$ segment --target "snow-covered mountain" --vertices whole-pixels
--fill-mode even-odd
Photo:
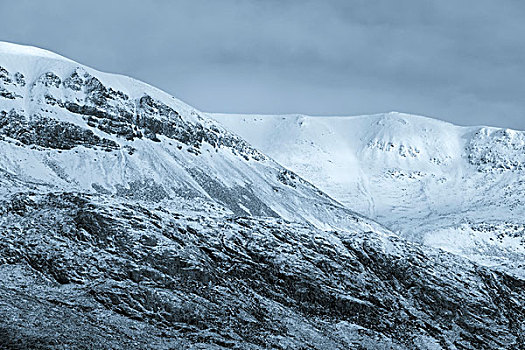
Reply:
[[[140,198],[157,201],[181,198],[212,199],[238,215],[263,215],[308,222],[320,227],[351,227],[358,216],[328,197],[245,142],[193,108],[157,89],[127,77],[101,73],[44,50],[5,43],[0,43],[0,139],[0,196],[4,197],[26,187],[52,189],[58,191],[81,191],[91,193],[106,193],[129,198]]]
[[[525,280],[449,253],[402,239],[376,222],[350,210],[199,111],[146,84],[125,77],[101,73],[44,50],[0,42],[0,349],[459,349],[523,348],[525,341]]]
[[[499,266],[525,276],[525,132],[487,127],[461,127],[433,119],[398,113],[376,115],[351,117],[314,117],[298,115],[270,116],[213,114],[214,118],[286,167],[309,181],[346,206],[378,221],[413,241],[420,242],[466,256],[484,264]]]

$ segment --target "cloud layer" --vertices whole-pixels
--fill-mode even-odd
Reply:
[[[520,1],[503,0],[449,1],[401,0],[395,1],[337,0],[331,1],[223,0],[141,1],[137,0],[73,2],[64,0],[28,1],[0,2],[0,40],[29,44],[49,49],[101,70],[126,74],[154,84],[204,111],[255,113],[298,113],[328,115],[366,114],[393,110],[431,116],[465,125],[484,124],[525,129],[525,20],[525,4]]]

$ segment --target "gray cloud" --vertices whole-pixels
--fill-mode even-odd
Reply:
[[[245,0],[123,1],[97,0],[78,2],[54,0],[38,1],[0,1],[0,39],[44,47],[101,70],[122,73],[149,82],[205,111],[255,113],[299,113],[329,115],[351,115],[395,110],[432,116],[460,124],[485,124],[525,129],[525,89],[522,82],[525,75],[525,3],[518,1],[504,0],[500,1],[390,0],[379,1],[359,0],[309,1]]]

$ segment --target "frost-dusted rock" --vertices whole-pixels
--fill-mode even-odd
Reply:
[[[468,158],[471,163],[477,167],[480,172],[492,172],[521,171],[525,170],[525,132],[507,129],[485,128],[480,128],[474,135],[469,144],[469,153]]]
[[[69,150],[78,146],[91,147],[98,146],[107,151],[119,149],[121,147],[115,142],[95,135],[91,130],[83,128],[71,123],[58,121],[53,119],[36,115],[28,118],[14,110],[7,112],[0,110],[0,135],[19,141],[25,145],[35,145],[47,148],[63,150]]]
[[[219,348],[259,349],[274,348],[349,349],[391,348],[398,349],[457,348],[474,349],[519,348],[524,345],[525,282],[478,266],[453,255],[412,244],[383,232],[346,232],[324,231],[274,218],[235,218],[214,210],[207,212],[149,207],[120,200],[107,200],[76,194],[61,193],[49,195],[18,194],[0,204],[0,279],[2,300],[0,314],[4,321],[0,329],[7,337],[0,338],[0,345],[30,347],[36,344],[49,347],[154,348],[164,349],[201,344]],[[25,326],[39,316],[39,323]]]

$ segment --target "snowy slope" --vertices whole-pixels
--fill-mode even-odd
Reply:
[[[407,238],[467,256],[484,264],[501,266],[522,274],[525,254],[525,207],[523,197],[525,190],[525,132],[485,127],[461,127],[433,119],[398,113],[375,115],[351,117],[313,117],[298,115],[270,116],[213,114],[214,118],[261,150],[350,208],[377,220]]]
[[[0,185],[0,196],[5,197],[27,188],[61,191],[82,191],[157,202],[177,198],[190,199],[205,198],[224,206],[237,215],[253,215],[276,216],[291,220],[305,221],[320,227],[354,227],[358,216],[331,199],[314,187],[285,169],[195,109],[151,86],[127,77],[99,72],[44,50],[0,42]]]

